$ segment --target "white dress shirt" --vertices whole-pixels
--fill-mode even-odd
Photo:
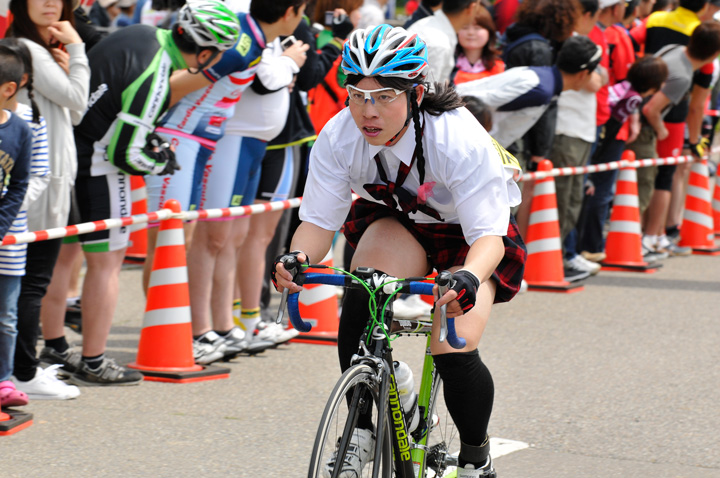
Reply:
[[[423,139],[425,163],[425,184],[432,184],[432,191],[425,204],[437,211],[446,223],[460,224],[468,244],[486,235],[506,236],[509,219],[509,208],[521,203],[521,194],[513,178],[513,168],[504,165],[488,134],[465,107],[436,116],[422,114],[425,125]],[[354,121],[347,107],[329,121],[320,133],[311,153],[309,173],[299,214],[301,219],[327,230],[338,231],[345,221],[351,205],[353,191],[365,199],[384,204],[371,196],[364,189],[363,184],[382,184],[374,158],[379,151],[383,151],[387,176],[390,181],[395,181],[400,163],[410,164],[415,147],[414,124],[410,122],[408,129],[397,143],[390,147],[368,145]],[[414,165],[402,187],[415,195],[420,184],[418,171]],[[417,223],[439,223],[436,219],[419,211],[408,216]]]

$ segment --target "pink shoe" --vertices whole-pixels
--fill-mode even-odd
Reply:
[[[28,396],[23,392],[16,389],[14,383],[11,381],[0,382],[0,406],[4,407],[23,406],[28,404]]]

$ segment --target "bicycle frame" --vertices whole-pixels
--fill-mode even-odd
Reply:
[[[383,316],[386,302],[399,291],[421,294],[432,295],[433,284],[419,281],[426,278],[405,279],[387,290],[384,275],[377,284],[371,281],[377,278],[372,269],[358,270],[357,274],[374,287],[372,293],[375,297],[375,317],[383,317],[383,322],[374,321],[371,316],[368,321],[368,326],[361,336],[358,353],[351,358],[351,367],[360,364],[368,366],[375,371],[374,380],[381,398],[377,406],[377,417],[388,417],[377,422],[374,462],[379,463],[382,455],[385,426],[391,427],[390,437],[393,453],[395,477],[400,478],[424,478],[429,450],[427,443],[430,427],[431,414],[435,407],[436,391],[440,384],[440,378],[435,368],[430,350],[430,333],[418,329],[404,331],[408,333],[423,333],[427,335],[427,343],[419,394],[418,403],[421,414],[418,426],[414,432],[408,433],[406,417],[401,405],[393,366],[392,349],[387,335],[391,333],[392,315]],[[315,283],[359,288],[358,277],[341,275],[307,273],[299,276],[298,284]],[[455,334],[454,319],[445,317],[444,305],[441,309],[441,321],[440,341],[447,340],[455,348],[463,348],[466,342]],[[298,310],[298,294],[292,294],[286,299],[291,321],[296,329],[307,332],[312,326],[300,318]],[[345,454],[357,420],[345,422],[339,444],[338,457]],[[355,411],[362,401],[357,388],[350,401],[350,411]],[[377,466],[373,471],[373,478],[377,477],[380,470]],[[284,302],[277,317],[282,318]],[[399,282],[392,277],[389,283]]]

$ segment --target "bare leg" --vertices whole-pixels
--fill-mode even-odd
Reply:
[[[651,235],[662,235],[665,231],[665,223],[671,199],[671,191],[658,190],[656,189],[653,193],[647,212],[646,230],[646,234]]]
[[[671,199],[666,220],[666,227],[677,226],[681,224],[683,216],[686,194],[689,178],[690,171],[692,164],[690,163],[678,164],[673,177]]]
[[[516,219],[521,236],[525,239],[527,238],[527,233],[529,222],[529,218],[532,202],[534,185],[534,181],[524,181],[522,187],[522,196],[523,200],[519,207],[516,215]]]
[[[246,240],[242,244],[238,251],[237,270],[237,280],[241,294],[234,297],[242,297],[242,303],[244,308],[251,309],[259,307],[263,278],[266,266],[265,255],[268,247],[271,242],[284,211],[275,211],[251,216],[249,229]]]
[[[86,252],[87,268],[86,279],[83,286],[82,312],[83,318],[83,355],[90,357],[99,355],[105,352],[107,340],[111,327],[118,299],[119,275],[125,255],[125,248],[110,252]]]
[[[196,225],[193,241],[188,252],[188,269],[193,335],[201,335],[211,330],[210,310],[211,298],[213,292],[219,255],[227,243],[231,243],[230,238],[232,231],[232,221],[203,221]],[[228,279],[230,285],[234,285],[234,275]],[[234,274],[234,260],[231,267]],[[227,307],[231,307],[231,301]]]
[[[213,286],[211,302],[212,323],[215,330],[224,331],[230,330],[234,325],[232,314],[232,307],[235,291],[237,256],[237,250],[241,246],[247,235],[251,219],[247,217],[241,217],[232,221],[232,235],[218,255],[213,278]]]
[[[62,244],[53,272],[52,278],[42,302],[40,316],[42,327],[43,336],[47,341],[65,336],[64,326],[67,300],[76,263],[79,258],[82,267],[82,252],[80,243]]]

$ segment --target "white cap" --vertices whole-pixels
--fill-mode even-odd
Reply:
[[[613,6],[620,3],[624,1],[625,0],[599,0],[599,9],[605,9],[605,8]]]

